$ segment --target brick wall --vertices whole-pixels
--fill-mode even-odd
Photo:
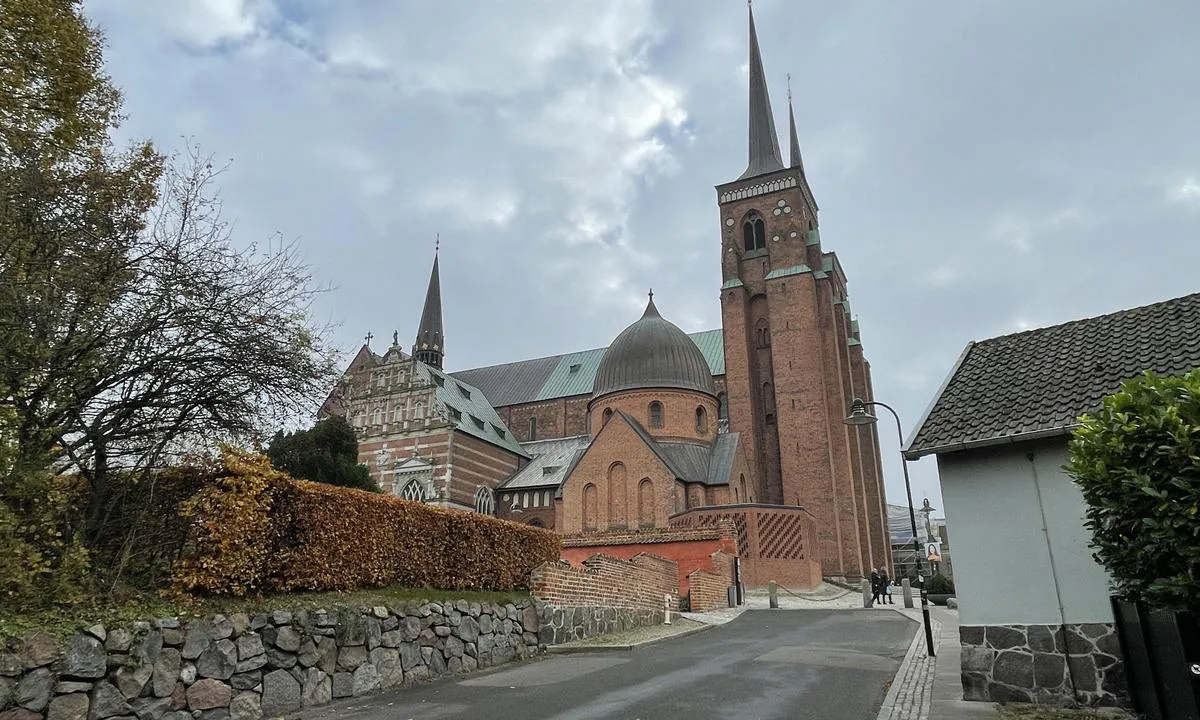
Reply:
[[[593,404],[591,414],[591,426],[598,432],[604,423],[603,418],[605,410],[624,412],[635,419],[656,439],[696,441],[702,443],[711,443],[716,436],[718,408],[715,398],[696,392],[672,390],[654,390],[617,393],[602,398]],[[659,402],[663,407],[661,428],[651,427],[648,408],[652,402]],[[704,408],[705,422],[702,430],[697,430],[696,408]]]
[[[656,609],[661,610],[664,606],[664,595],[672,596],[672,606],[676,603],[677,563],[646,552],[627,560],[601,554],[592,555],[579,566],[574,566],[565,561],[543,564],[531,572],[531,592],[535,598],[559,607],[606,607]]]
[[[616,532],[567,536],[563,538],[562,558],[578,565],[597,552],[623,559],[630,559],[649,552],[673,562],[677,567],[675,588],[680,596],[687,594],[689,587],[688,574],[695,570],[727,574],[732,578],[732,557],[738,553],[733,522],[725,522],[717,525],[693,528],[656,530],[647,532]],[[714,557],[724,558],[729,563],[725,569],[714,563]]]
[[[717,550],[711,557],[712,571],[697,568],[687,575],[689,606],[691,612],[704,612],[714,609],[728,606],[728,588],[733,585],[733,556]]]
[[[815,519],[805,508],[758,504],[721,507],[697,508],[671,517],[671,527],[685,528],[704,527],[732,521],[736,533],[738,552],[741,562],[741,579],[748,587],[766,587],[771,580],[791,589],[810,588],[822,583],[822,567],[815,549]]]
[[[450,501],[469,507],[475,507],[475,494],[481,486],[493,489],[519,469],[521,458],[513,452],[484,441],[462,432],[454,432],[449,459],[451,468]]]

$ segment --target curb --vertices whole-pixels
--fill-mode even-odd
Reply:
[[[630,651],[637,648],[683,637],[716,627],[716,625],[704,625],[677,633],[647,640],[636,643],[617,645],[564,645],[548,646],[545,654],[566,654],[619,651]]]

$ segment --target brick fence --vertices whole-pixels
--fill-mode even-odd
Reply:
[[[632,608],[661,610],[664,606],[664,596],[671,596],[672,607],[677,601],[678,586],[677,581],[678,565],[674,561],[648,553],[641,553],[627,560],[598,553],[583,561],[582,566],[572,566],[566,561],[543,564],[532,571],[530,581],[531,591],[534,597],[557,607],[599,607]]]
[[[734,557],[718,550],[711,557],[713,571],[707,571],[699,568],[688,574],[689,603],[691,612],[703,612],[728,606],[728,589],[733,583],[733,575]]]

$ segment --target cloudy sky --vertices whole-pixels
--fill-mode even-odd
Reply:
[[[719,227],[714,185],[737,178],[746,164],[746,9],[738,0],[511,0],[493,4],[464,0],[169,0],[87,0],[86,10],[107,32],[109,70],[126,94],[129,137],[150,137],[167,150],[191,136],[208,152],[234,161],[222,188],[239,240],[248,244],[278,232],[299,242],[319,279],[332,286],[319,311],[340,326],[339,344],[353,351],[369,330],[382,342],[396,329],[407,346],[415,333],[436,234],[440,232],[449,370],[603,346],[639,314],[651,285],[662,313],[688,331],[719,327]],[[896,406],[909,433],[966,342],[1199,291],[1200,243],[1200,4],[1192,0],[1001,0],[834,3],[757,0],[755,11],[778,127],[786,127],[785,74],[791,74],[806,169],[821,209],[822,245],[840,255],[873,371],[877,398]],[[884,428],[889,501],[902,504],[904,491],[890,428]],[[940,505],[934,460],[914,464],[914,493]]]

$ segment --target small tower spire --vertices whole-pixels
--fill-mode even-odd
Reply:
[[[793,100],[789,73],[787,76],[787,87],[789,118],[790,150],[790,168],[798,168],[803,174],[803,164],[800,149],[795,121]]]
[[[423,309],[412,354],[415,359],[441,370],[444,354],[444,344],[440,286],[439,263],[440,235],[435,242],[435,256]]]
[[[748,1],[749,25],[749,156],[748,167],[739,179],[744,179],[784,169],[774,123],[763,65],[753,17],[752,4]]]

